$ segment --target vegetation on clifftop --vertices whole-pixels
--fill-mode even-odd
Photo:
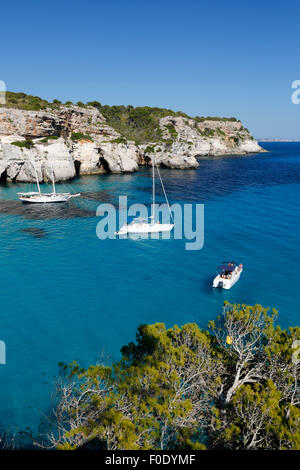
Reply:
[[[97,108],[104,116],[108,124],[116,130],[128,140],[132,140],[139,144],[150,142],[162,141],[162,132],[159,125],[159,121],[162,117],[169,116],[183,116],[187,117],[183,112],[175,112],[171,110],[159,108],[146,107],[120,106],[110,106],[106,105],[102,106],[100,103],[90,102],[89,104]]]
[[[6,104],[1,106],[9,107],[14,108],[25,110],[30,110],[37,111],[45,109],[50,106],[51,107],[56,107],[60,105],[60,101],[59,103],[58,100],[54,100],[52,104],[47,101],[37,96],[28,95],[24,93],[18,93],[7,91],[6,94]]]
[[[202,330],[195,323],[167,329],[163,323],[139,326],[135,342],[122,347],[122,360],[110,367],[104,364],[98,364],[85,369],[74,363],[69,366],[61,365],[61,373],[57,388],[57,400],[54,412],[54,427],[46,439],[35,440],[42,446],[63,449],[107,449],[111,450],[158,449],[226,449],[230,450],[295,449],[300,450],[300,398],[299,394],[300,362],[294,341],[300,339],[300,327],[284,330],[274,325],[276,310],[271,312],[261,306],[232,305],[225,303],[223,314],[216,321],[210,322],[208,331]]]
[[[205,121],[239,121],[235,118],[213,117],[191,117],[181,111],[175,111],[168,109],[148,106],[138,107],[119,105],[103,105],[97,101],[90,101],[85,104],[80,101],[73,104],[70,100],[64,104],[55,98],[52,103],[37,96],[28,95],[24,93],[16,93],[7,91],[6,95],[6,104],[1,106],[26,110],[40,111],[49,108],[52,110],[57,109],[63,106],[70,106],[75,105],[82,108],[93,107],[99,110],[105,118],[108,125],[112,127],[128,140],[132,140],[139,144],[163,141],[162,131],[159,125],[160,119],[167,116],[182,117],[188,119],[194,119],[195,125]],[[174,140],[177,136],[177,132],[172,124],[167,124],[166,127],[169,131],[170,135]],[[213,130],[210,135],[214,134]],[[204,132],[204,135],[208,134]]]

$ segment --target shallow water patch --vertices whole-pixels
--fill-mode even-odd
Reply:
[[[103,190],[101,191],[87,192],[81,193],[80,198],[95,201],[107,203],[111,203],[114,199],[112,195],[107,192],[106,190]]]
[[[40,228],[34,227],[28,227],[20,230],[20,231],[31,235],[35,238],[43,238],[47,237],[47,233],[46,230]]]
[[[18,215],[22,216],[26,219],[36,219],[40,220],[53,219],[67,219],[79,217],[93,217],[96,213],[87,209],[83,209],[71,202],[60,204],[29,204],[14,200],[0,200],[0,214],[14,215]]]

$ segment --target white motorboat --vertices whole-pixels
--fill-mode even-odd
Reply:
[[[18,194],[19,199],[23,202],[30,203],[52,203],[65,202],[71,198],[80,196],[80,193],[75,194],[65,193],[57,193],[55,186],[55,180],[53,168],[51,164],[52,176],[52,181],[53,191],[50,193],[42,193],[40,187],[38,177],[35,166],[33,166],[35,172],[36,180],[38,191],[34,192],[28,192],[24,193],[20,192]]]
[[[115,235],[138,234],[155,233],[171,231],[175,224],[162,224],[158,221],[155,221],[155,165],[157,170],[164,194],[169,211],[172,222],[174,222],[170,207],[163,183],[158,167],[155,162],[154,155],[152,159],[152,216],[146,219],[142,218],[135,218],[132,222],[125,224],[121,227],[119,231],[115,232]]]
[[[219,273],[215,278],[213,282],[213,287],[217,288],[218,287],[225,289],[229,289],[238,281],[243,270],[243,265],[232,262],[223,262],[222,266],[219,267]]]

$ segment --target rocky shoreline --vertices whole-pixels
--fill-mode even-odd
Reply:
[[[159,124],[162,137],[158,142],[139,144],[127,139],[109,125],[99,110],[91,106],[61,105],[54,109],[50,108],[38,111],[25,110],[8,107],[0,107],[0,182],[35,182],[35,168],[40,182],[50,180],[51,165],[54,170],[56,181],[66,181],[80,175],[111,173],[130,173],[138,170],[140,165],[150,165],[154,155],[158,165],[168,168],[189,169],[198,167],[197,158],[206,156],[229,155],[240,155],[264,151],[239,120],[227,119],[204,119],[199,120],[182,116],[166,116],[160,119]]]

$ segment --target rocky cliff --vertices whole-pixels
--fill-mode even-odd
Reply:
[[[41,182],[49,180],[52,166],[57,181],[69,180],[75,176],[83,174],[119,173],[136,171],[140,165],[148,165],[154,156],[158,164],[165,167],[182,169],[198,167],[197,158],[204,156],[253,153],[263,151],[240,121],[234,119],[200,118],[190,118],[184,115],[165,115],[159,119],[155,142],[136,142],[127,138],[110,125],[100,110],[93,106],[67,105],[50,106],[40,110],[29,110],[0,106],[0,181],[30,182],[35,180],[35,169]]]

